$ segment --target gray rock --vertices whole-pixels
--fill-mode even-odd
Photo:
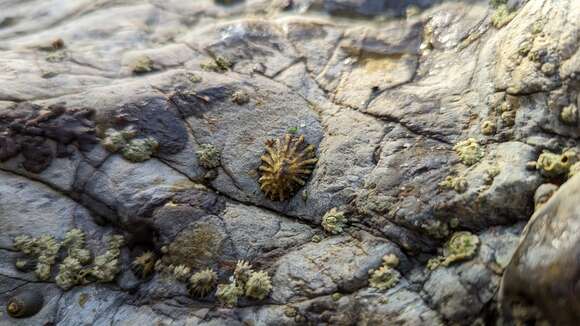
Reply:
[[[516,298],[542,306],[545,315],[563,324],[577,317],[556,299],[572,299],[574,238],[565,243],[553,233],[575,227],[564,213],[574,202],[554,199],[536,212],[510,265],[522,225],[533,211],[534,192],[543,183],[563,184],[566,178],[548,178],[528,167],[544,149],[558,153],[567,148],[577,148],[578,130],[571,107],[580,107],[578,32],[579,11],[572,1],[507,1],[511,20],[500,29],[493,23],[501,12],[484,1],[441,2],[428,0],[406,1],[345,0],[147,1],[137,0],[117,2],[30,1],[5,3],[0,16],[0,246],[0,305],[21,289],[38,289],[50,300],[37,316],[17,321],[2,313],[0,324],[53,324],[298,325],[426,325],[512,322],[508,313],[496,310],[498,283],[505,267],[504,299]],[[14,268],[13,236],[50,234],[60,239],[72,226],[83,229],[92,253],[103,253],[103,239],[112,233],[126,234],[127,243],[120,255],[121,271],[114,282],[75,287],[64,293],[53,285]],[[213,292],[204,298],[191,297],[186,283],[160,272],[141,280],[130,270],[132,259],[150,249],[165,262],[190,265],[194,272],[211,266],[222,284],[230,281],[238,258],[271,275],[274,289],[262,302],[241,297],[236,307],[221,306]],[[272,202],[260,191],[258,170],[267,140],[289,133],[301,134],[315,147],[318,161],[305,185],[286,201]],[[145,162],[131,162],[97,144],[81,146],[110,130],[130,127],[137,129],[137,139],[152,137],[160,145]],[[70,113],[89,107],[95,114],[74,121],[78,138],[55,140],[48,136],[56,132],[30,116],[25,124],[14,123],[14,115],[24,115],[29,101],[39,106],[39,120],[50,119],[49,106],[59,103]],[[481,243],[475,258],[428,272],[424,267],[454,231],[468,231],[478,235]],[[379,267],[388,252],[399,256],[400,283],[385,292],[368,288],[368,272]],[[320,225],[322,216],[334,207],[347,218],[344,234],[329,236]],[[476,140],[485,156],[466,166],[452,147],[469,138]],[[39,150],[18,154],[10,140],[24,130],[37,138]],[[197,151],[207,143],[221,151],[220,166],[199,164]],[[454,189],[438,185],[448,177],[463,179],[465,187]],[[530,321],[541,322],[539,314],[520,307]],[[560,212],[547,221],[545,215],[557,206]],[[236,101],[234,94],[247,94],[247,101]],[[550,262],[550,274],[536,257]]]
[[[522,240],[506,268],[502,281],[501,292],[502,301],[506,310],[518,305],[530,305],[541,311],[548,318],[557,324],[572,324],[580,318],[577,309],[577,280],[576,273],[578,269],[576,258],[578,254],[578,225],[576,215],[578,210],[576,198],[580,185],[580,177],[574,176],[559,189],[531,218],[522,235]]]

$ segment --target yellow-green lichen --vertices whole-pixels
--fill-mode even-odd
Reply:
[[[471,138],[460,142],[456,144],[453,148],[456,152],[461,160],[464,164],[469,166],[475,164],[481,160],[484,156],[484,150],[475,139]]]
[[[466,191],[468,187],[468,185],[467,180],[463,177],[455,176],[447,176],[443,181],[439,183],[439,186],[444,189],[450,189],[454,190],[458,193],[462,193]]]
[[[339,211],[334,207],[323,216],[322,221],[322,226],[324,230],[332,234],[338,234],[342,233],[345,226],[346,226],[347,220],[345,216],[344,212]]]
[[[467,231],[455,232],[444,246],[443,256],[430,259],[427,265],[427,269],[433,270],[440,266],[448,266],[453,263],[466,260],[472,258],[476,254],[479,244],[479,238]]]
[[[578,162],[578,153],[573,149],[564,151],[561,155],[557,154],[546,151],[541,154],[536,162],[536,169],[540,171],[544,176],[549,177],[554,177],[568,174],[572,165]]]

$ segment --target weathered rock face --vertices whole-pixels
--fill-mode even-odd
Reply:
[[[518,309],[513,305],[533,306],[547,317],[561,324],[571,325],[580,319],[579,309],[580,305],[579,297],[580,293],[578,286],[580,227],[578,216],[580,212],[578,208],[578,196],[580,189],[580,176],[575,176],[563,185],[533,216],[523,232],[521,241],[505,271],[502,281],[502,300],[507,309]]]
[[[580,97],[579,8],[574,0],[484,1],[266,0],[194,1],[35,1],[6,1],[0,14],[0,307],[22,291],[39,291],[44,299],[41,311],[22,320],[9,316],[16,306],[0,311],[0,325],[61,324],[291,325],[420,325],[492,323],[508,320],[496,309],[498,285],[527,219],[534,213],[534,194],[542,183],[554,189],[578,169],[569,161],[558,163],[566,168],[550,175],[537,157],[547,150],[559,159],[579,161],[577,146]],[[517,296],[543,307],[545,316],[561,323],[576,320],[574,229],[573,200],[576,179],[571,180],[536,213],[504,277],[505,300]],[[289,199],[272,201],[260,188],[261,166],[270,144],[288,133],[313,146],[316,160],[303,169]],[[247,295],[247,276],[235,266],[243,259],[270,278],[257,283],[269,291],[264,297]],[[207,296],[191,291],[188,276],[208,269],[219,285],[233,285],[218,294],[210,276]],[[80,254],[66,234],[72,228],[81,230],[90,256],[85,264],[73,259]],[[455,252],[451,258],[448,242],[456,234],[470,234],[469,253]],[[393,276],[387,290],[374,288],[368,277]],[[76,285],[66,292],[54,283],[72,274]],[[106,245],[113,235],[125,236],[120,249]],[[49,280],[40,282],[35,267],[40,261]],[[291,152],[294,166],[312,157]],[[40,253],[48,243],[57,252],[49,257]],[[386,255],[395,255],[399,264],[386,265]],[[152,257],[145,266],[137,266],[142,255]],[[322,221],[328,211],[341,219]],[[538,190],[537,203],[548,195]]]

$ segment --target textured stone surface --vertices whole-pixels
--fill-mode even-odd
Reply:
[[[575,176],[561,187],[539,210],[535,212],[523,233],[523,238],[507,267],[502,282],[502,298],[506,309],[510,309],[510,305],[520,304],[525,305],[534,305],[540,309],[546,317],[564,324],[572,324],[580,318],[577,307],[579,306],[578,297],[578,244],[580,240],[578,236],[578,209],[577,198],[580,187],[580,176]]]
[[[323,325],[422,325],[487,323],[538,322],[547,317],[557,324],[576,322],[573,214],[575,178],[544,176],[531,165],[545,149],[558,154],[577,145],[579,134],[574,108],[580,107],[579,8],[574,1],[507,1],[512,17],[501,29],[491,26],[499,12],[485,1],[380,1],[376,0],[114,1],[8,1],[1,2],[0,20],[0,325],[28,324]],[[112,233],[123,234],[128,242],[121,251],[119,276],[108,284],[93,283],[63,291],[52,282],[39,282],[33,273],[16,270],[15,261],[23,256],[13,249],[14,236],[50,234],[59,239],[73,226],[86,232],[88,249],[99,255],[105,250],[104,238]],[[228,283],[239,258],[272,276],[273,291],[262,301],[241,298],[236,307],[221,306],[213,293],[198,299],[170,274],[157,272],[141,280],[131,270],[132,259],[151,250],[166,263],[191,267],[193,272],[210,267],[218,274],[218,283]],[[305,136],[306,142],[315,146],[318,161],[307,183],[289,200],[272,202],[260,191],[258,169],[268,141],[289,133]],[[133,130],[130,137],[153,140],[160,146],[151,150],[151,159],[136,164],[98,144],[109,130]],[[469,230],[481,241],[473,258],[429,271],[426,261],[440,254],[451,233]],[[46,299],[42,311],[28,319],[15,320],[7,315],[4,304],[16,293],[33,289],[41,291]],[[368,272],[381,266],[383,256],[393,253],[399,258],[400,281],[387,291],[368,287]],[[534,210],[534,192],[545,183],[563,185],[552,200],[537,210],[520,241],[519,234]],[[342,234],[328,235],[321,226],[322,216],[333,208],[343,213],[348,222]],[[541,306],[544,316],[522,309],[497,309],[499,283],[505,267],[503,298]],[[466,140],[478,146],[482,155],[464,164],[454,146]],[[220,152],[219,164],[200,164],[197,152],[209,143]],[[440,185],[448,178],[465,181],[459,189]]]

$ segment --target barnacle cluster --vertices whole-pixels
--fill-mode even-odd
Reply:
[[[216,293],[216,295],[219,301],[228,306],[235,306],[240,296],[244,296],[258,300],[262,300],[271,292],[272,286],[270,277],[265,271],[254,271],[249,263],[241,260],[237,262],[232,281],[228,284],[220,284]]]
[[[103,254],[95,257],[93,264],[88,273],[99,282],[111,282],[120,270],[119,257],[120,253],[120,249],[124,244],[124,237],[119,235],[112,235],[108,241],[108,250]]]
[[[456,144],[453,148],[456,152],[463,164],[470,166],[478,162],[482,159],[484,155],[484,151],[476,140],[472,138],[467,139]]]
[[[315,156],[315,146],[306,144],[303,135],[297,137],[287,134],[281,139],[266,141],[266,153],[261,156],[260,177],[259,181],[261,189],[269,199],[274,200],[282,201],[292,196],[296,190],[305,185],[307,179],[312,172],[313,167],[317,160]]]
[[[83,231],[77,228],[75,228],[70,230],[66,233],[62,243],[64,247],[68,248],[68,256],[72,258],[77,259],[80,263],[84,265],[89,263],[91,259],[91,254],[89,250],[85,248],[85,235]]]
[[[221,154],[220,150],[213,145],[209,144],[202,144],[196,152],[197,158],[201,166],[207,169],[211,169],[219,167],[221,164]]]
[[[475,255],[479,245],[479,238],[467,231],[455,232],[445,245],[443,255],[435,258],[430,259],[427,265],[427,269],[433,270],[440,266],[448,266],[454,262],[466,260],[471,258]]]
[[[53,236],[43,235],[38,238],[33,238],[24,235],[14,238],[14,247],[36,262],[35,274],[39,280],[46,281],[50,279],[52,272],[52,267],[56,262],[60,249],[67,248],[67,255],[60,264],[55,280],[56,284],[63,289],[67,290],[76,285],[89,283],[93,281],[106,282],[111,282],[119,271],[119,264],[118,259],[124,240],[122,236],[114,235],[110,238],[108,250],[102,255],[98,256],[91,262],[92,255],[85,247],[85,233],[79,229],[72,229],[66,233],[62,242],[57,241]],[[23,269],[30,262],[23,259],[17,259],[16,264],[19,269]]]
[[[549,177],[554,177],[564,175],[569,173],[572,166],[579,161],[579,157],[577,151],[573,149],[565,150],[561,155],[545,151],[541,154],[536,162],[536,169],[540,171],[544,176]]]
[[[370,276],[369,279],[369,283],[371,287],[381,290],[385,290],[394,287],[398,282],[400,278],[398,272],[394,269],[399,265],[399,260],[397,256],[393,254],[390,254],[383,257],[383,265],[376,270],[369,271]]]
[[[154,270],[156,263],[156,257],[154,253],[150,251],[147,251],[142,254],[134,259],[131,266],[132,270],[134,274],[141,278],[145,278],[149,276]]]
[[[104,148],[113,153],[120,152],[124,158],[132,162],[142,162],[151,158],[151,156],[157,152],[159,148],[159,144],[153,137],[135,138],[137,134],[136,130],[130,127],[122,130],[108,129],[105,133],[105,137],[102,142]]]
[[[217,274],[210,268],[208,268],[195,273],[191,276],[189,280],[189,289],[191,294],[198,297],[204,297],[208,295],[215,287],[217,282]]]
[[[15,237],[14,243],[15,248],[36,261],[35,273],[38,279],[44,281],[50,279],[52,268],[56,261],[57,256],[61,246],[61,243],[57,241],[54,237],[47,235],[43,235],[37,238],[32,238],[25,235]]]
[[[323,216],[322,221],[322,226],[324,230],[332,234],[338,234],[342,233],[344,228],[346,225],[347,219],[345,216],[344,212],[339,211],[334,207]]]
[[[450,189],[454,190],[458,193],[462,193],[466,191],[468,186],[467,180],[463,177],[457,176],[447,176],[443,181],[439,183],[439,186],[444,189]]]

